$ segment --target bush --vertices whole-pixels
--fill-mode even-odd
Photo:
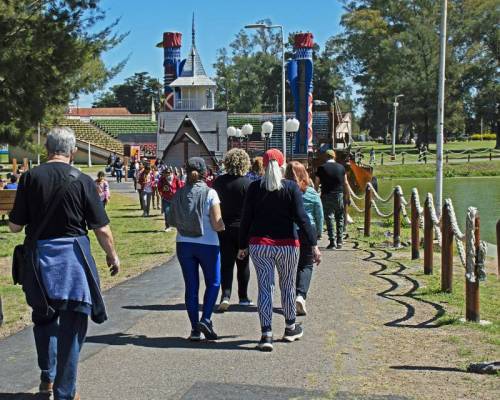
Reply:
[[[475,133],[477,134],[472,134],[470,137],[470,139],[475,141],[480,140],[496,140],[496,134],[492,133],[485,133],[481,135],[480,133]]]

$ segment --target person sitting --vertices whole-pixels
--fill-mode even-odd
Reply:
[[[18,186],[18,182],[17,184],[18,179],[16,175],[15,174],[11,174],[10,177],[10,182],[5,185],[4,189],[9,190],[17,190]]]

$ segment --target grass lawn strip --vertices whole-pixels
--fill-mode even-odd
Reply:
[[[138,275],[154,266],[164,263],[174,254],[175,233],[164,233],[164,223],[163,216],[158,213],[148,218],[143,218],[136,201],[128,196],[114,193],[107,210],[111,222],[111,226],[114,236],[116,248],[121,261],[121,273],[114,277],[110,277],[105,260],[105,255],[99,246],[93,233],[89,233],[94,256],[100,275],[103,291],[125,280]],[[24,233],[12,234],[8,232],[7,222],[3,220],[0,224],[0,294],[2,298],[5,317],[4,325],[0,329],[0,337],[4,337],[21,329],[31,322],[29,308],[26,304],[21,287],[12,285],[11,272],[11,256],[14,246],[22,242],[24,238]]]

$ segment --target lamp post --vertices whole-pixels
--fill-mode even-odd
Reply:
[[[265,150],[266,152],[269,148],[269,141],[272,136],[273,126],[272,122],[268,121],[267,121],[262,124],[261,131],[261,138],[266,141],[265,142]],[[285,140],[285,144],[286,146],[286,142]]]
[[[267,30],[276,29],[280,29],[281,34],[282,58],[282,139],[283,153],[286,163],[286,111],[285,100],[286,102],[285,93],[285,47],[284,30],[282,25],[251,24],[245,26],[245,28],[250,29],[269,29]]]
[[[253,132],[253,127],[251,124],[247,123],[248,124],[244,124],[241,129],[242,134],[246,143],[245,149],[248,153],[248,143],[249,139]]]
[[[291,118],[286,121],[286,131],[288,132],[290,139],[290,159],[293,160],[293,143],[296,132],[298,131],[300,126],[300,122],[295,118]]]
[[[237,132],[235,127],[233,126],[229,126],[227,129],[227,135],[229,139],[230,137],[231,149],[233,146],[233,138],[236,137]]]
[[[392,136],[392,150],[391,155],[393,160],[395,157],[395,147],[396,141],[397,121],[397,108],[399,104],[397,101],[399,97],[404,97],[404,95],[402,94],[398,94],[400,95],[395,96],[394,103],[393,102],[394,110],[393,133]]]

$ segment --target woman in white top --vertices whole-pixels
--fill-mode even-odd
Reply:
[[[185,186],[177,191],[173,198],[168,217],[168,224],[177,228],[177,254],[182,270],[185,283],[185,302],[191,325],[191,331],[190,340],[197,341],[201,339],[202,332],[207,340],[217,340],[217,335],[214,330],[211,319],[212,312],[216,302],[220,285],[220,258],[219,239],[217,233],[225,229],[221,216],[220,201],[216,191],[209,188],[203,180],[207,170],[204,160],[199,157],[193,157],[188,160],[187,167],[187,181]],[[203,312],[200,320],[198,305],[199,279],[199,269],[200,265],[203,272],[206,288],[204,296]]]

